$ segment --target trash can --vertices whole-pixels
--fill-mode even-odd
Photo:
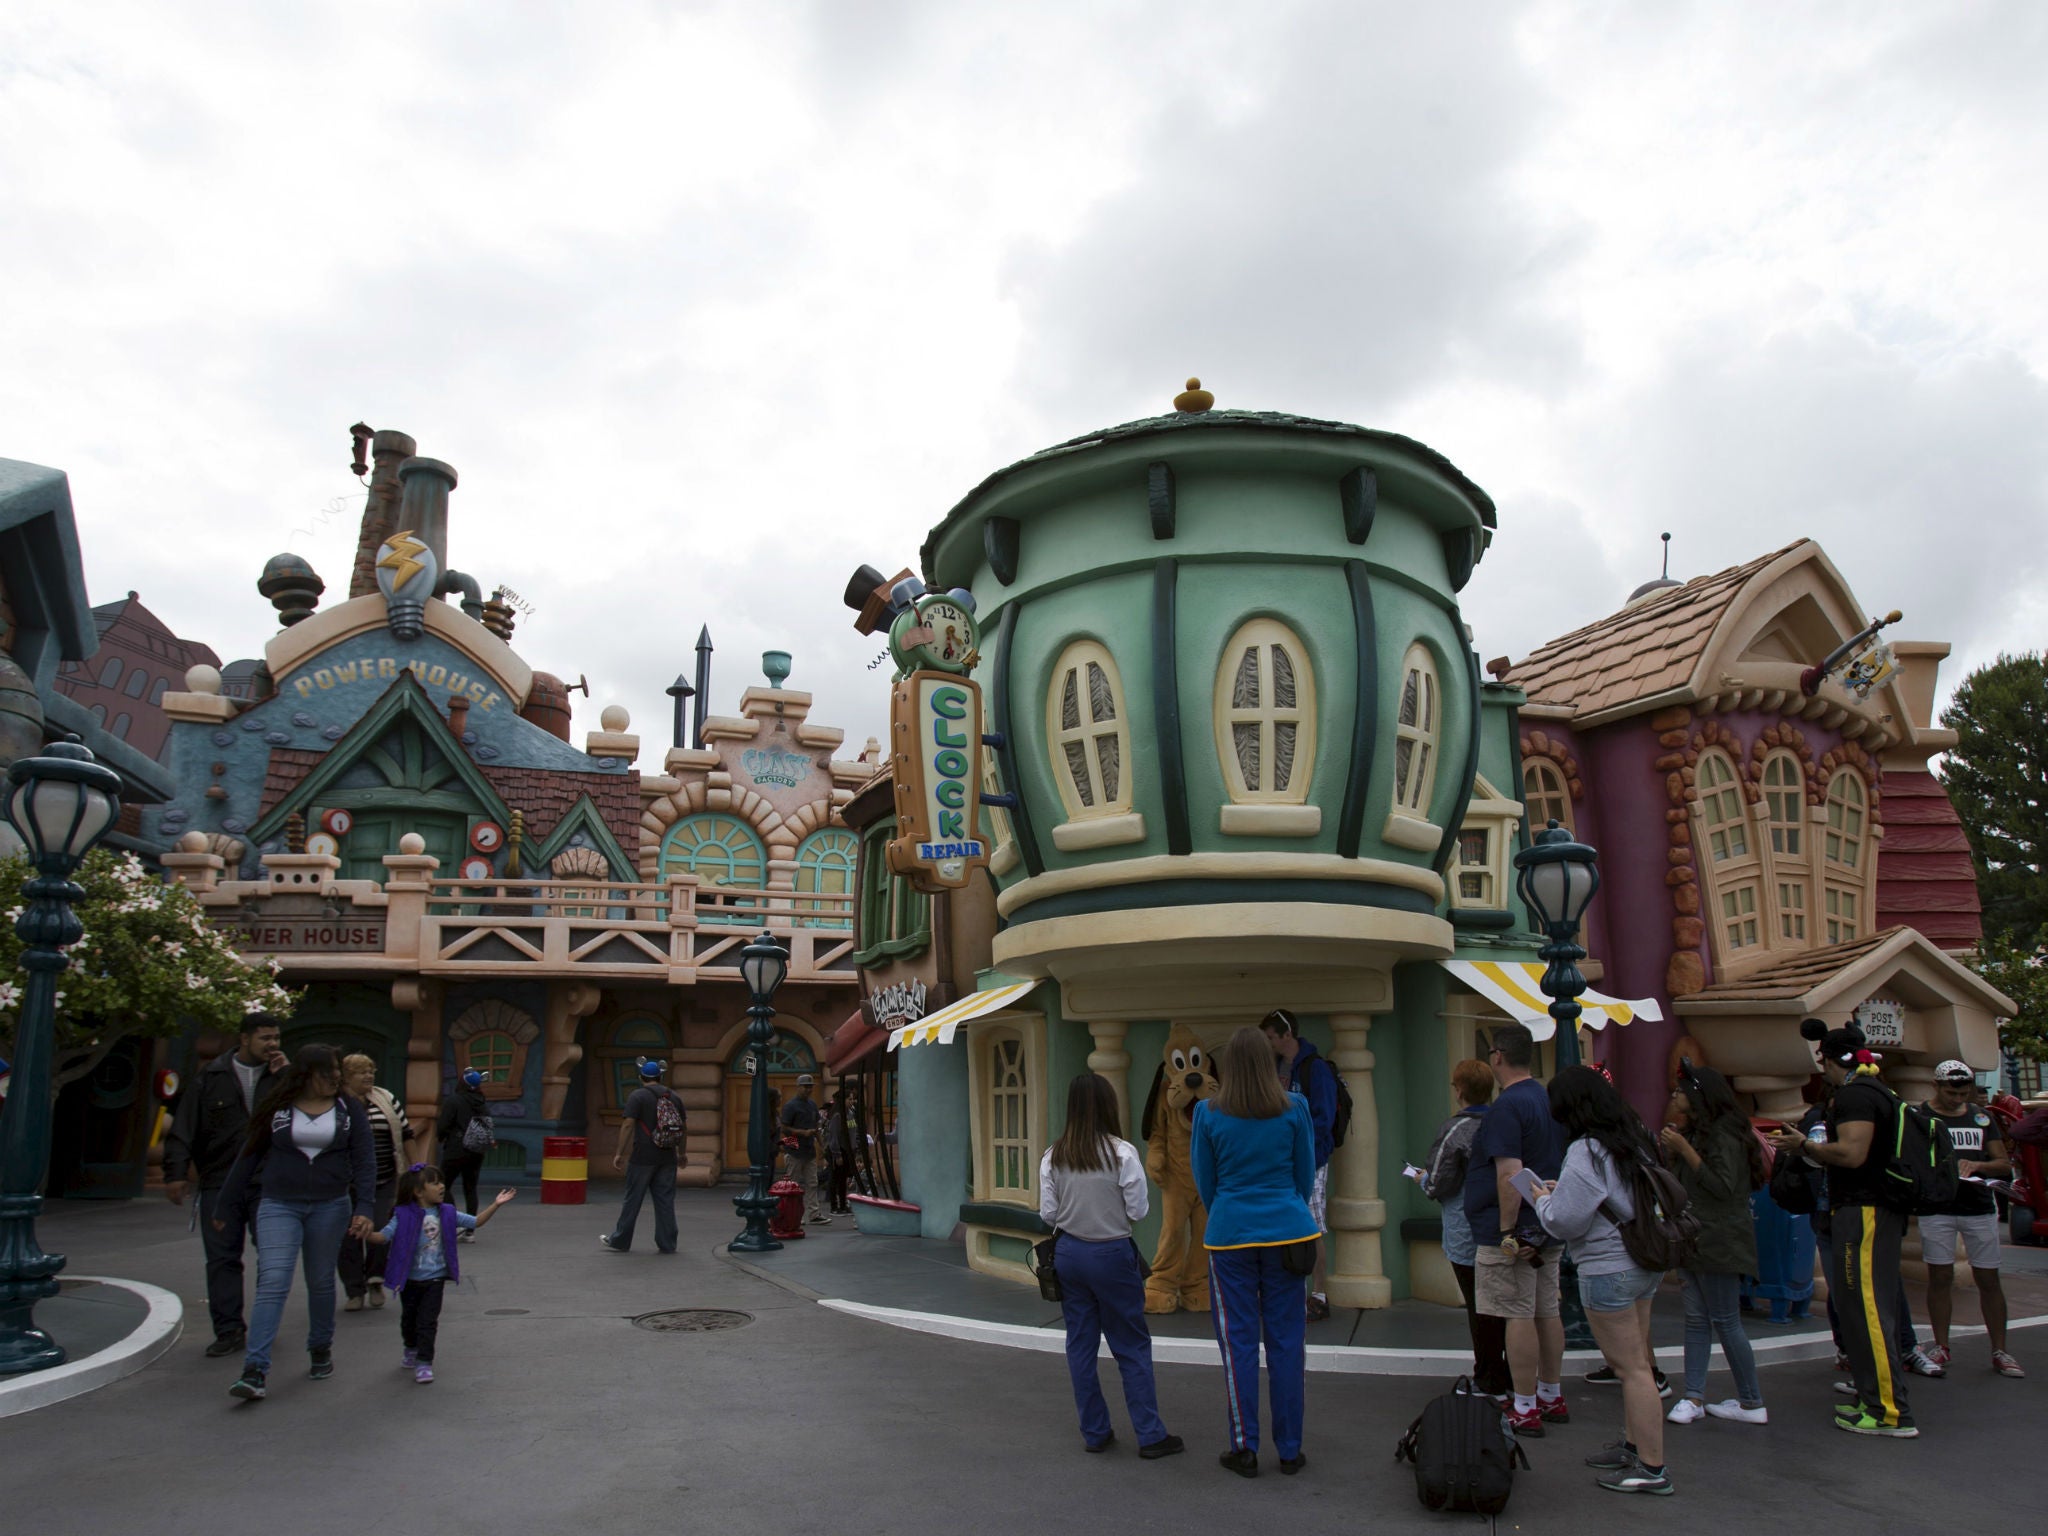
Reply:
[[[581,1205],[586,1203],[588,1170],[587,1139],[580,1137],[548,1137],[543,1139],[541,1198],[543,1204]]]
[[[1810,1217],[1788,1213],[1771,1200],[1767,1188],[1753,1192],[1751,1202],[1758,1255],[1758,1272],[1755,1283],[1747,1288],[1749,1296],[1769,1304],[1768,1322],[1785,1325],[1807,1317],[1814,1296],[1816,1243]]]

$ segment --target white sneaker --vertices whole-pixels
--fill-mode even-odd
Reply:
[[[1703,1405],[1689,1397],[1681,1397],[1672,1407],[1666,1416],[1669,1423],[1684,1424],[1694,1422],[1706,1416],[1708,1410]]]
[[[1859,1392],[1853,1381],[1839,1380],[1832,1385],[1835,1394],[1848,1398],[1853,1399],[1858,1398]]]
[[[1755,1424],[1768,1423],[1768,1411],[1761,1405],[1754,1408],[1744,1407],[1737,1399],[1731,1399],[1707,1405],[1706,1413],[1715,1418]]]

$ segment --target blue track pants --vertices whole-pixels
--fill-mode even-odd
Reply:
[[[1259,1450],[1258,1390],[1261,1340],[1268,1370],[1274,1446],[1282,1459],[1292,1460],[1301,1454],[1305,1390],[1306,1277],[1286,1273],[1279,1246],[1211,1250],[1209,1257],[1214,1328],[1223,1360],[1232,1450]]]
[[[1119,1369],[1134,1432],[1141,1447],[1156,1442],[1168,1434],[1158,1414],[1149,1329],[1144,1316],[1144,1286],[1137,1249],[1128,1238],[1094,1243],[1062,1234],[1057,1243],[1056,1266],[1062,1287],[1067,1356],[1084,1442],[1095,1446],[1110,1437],[1112,1426],[1098,1371],[1098,1346],[1106,1338]]]

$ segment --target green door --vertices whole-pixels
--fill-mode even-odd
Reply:
[[[357,813],[344,843],[342,878],[383,881],[387,872],[381,858],[399,852],[399,841],[407,832],[420,834],[425,843],[425,852],[441,860],[436,878],[455,879],[460,861],[468,850],[467,818],[446,813],[373,811]]]

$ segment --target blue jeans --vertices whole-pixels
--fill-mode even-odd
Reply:
[[[1752,1348],[1746,1336],[1740,1313],[1741,1277],[1733,1274],[1709,1273],[1688,1269],[1682,1271],[1685,1321],[1685,1395],[1704,1402],[1713,1341],[1718,1335],[1742,1407],[1759,1407],[1763,1401]]]
[[[1057,1242],[1056,1266],[1062,1288],[1067,1357],[1084,1442],[1097,1446],[1110,1436],[1112,1426],[1098,1371],[1098,1348],[1105,1336],[1118,1366],[1134,1432],[1141,1447],[1159,1441],[1168,1434],[1158,1414],[1149,1330],[1144,1315],[1144,1285],[1138,1251],[1128,1238],[1095,1243],[1064,1235]]]
[[[1268,1375],[1274,1446],[1283,1460],[1300,1456],[1304,1424],[1306,1291],[1307,1277],[1287,1273],[1279,1247],[1259,1246],[1209,1251],[1213,1324],[1223,1359],[1231,1450],[1259,1450],[1260,1438],[1258,1414],[1260,1346],[1263,1340]]]
[[[257,1276],[254,1305],[244,1361],[245,1369],[267,1372],[292,1280],[293,1267],[303,1259],[309,1310],[308,1351],[326,1350],[333,1340],[337,1257],[354,1209],[350,1195],[342,1195],[326,1201],[262,1199],[254,1223],[257,1254]]]

